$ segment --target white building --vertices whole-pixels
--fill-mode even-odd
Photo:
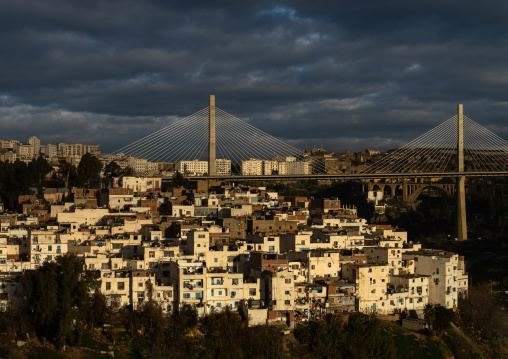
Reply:
[[[119,186],[123,188],[127,188],[132,189],[136,192],[145,192],[159,190],[161,189],[161,185],[162,179],[155,177],[121,177],[119,180]]]
[[[311,169],[310,162],[304,161],[295,161],[293,162],[287,162],[287,173],[291,175],[304,174],[311,174]]]
[[[30,147],[31,157],[36,157],[39,155],[40,151],[41,144],[40,139],[39,139],[35,136],[33,136],[28,139],[28,143]]]
[[[231,160],[225,159],[216,159],[216,174],[218,175],[222,175],[227,176],[231,175]]]
[[[82,156],[87,153],[91,153],[98,154],[100,153],[100,145],[96,144],[74,144],[58,143],[58,151],[59,155],[65,156],[70,155],[75,155]]]
[[[267,160],[263,161],[263,174],[266,175],[278,174],[279,172],[279,162],[274,160]]]
[[[129,156],[127,159],[128,166],[132,168],[133,169],[135,173],[144,173],[148,171],[148,161],[145,159],[138,158]]]
[[[429,303],[434,304],[438,304],[450,309],[457,306],[459,293],[467,293],[468,277],[465,271],[464,259],[457,254],[443,251],[427,250],[421,250],[416,252],[408,252],[402,255],[404,259],[414,260],[414,273],[416,274],[429,276]]]
[[[179,161],[175,162],[175,170],[187,175],[196,176],[202,176],[208,173],[208,161],[201,161],[196,159],[192,161]],[[231,175],[231,161],[227,159],[216,158],[216,175]]]
[[[35,231],[30,231],[29,236],[30,247],[29,250],[29,258],[34,269],[41,265],[46,261],[50,262],[55,260],[56,256],[62,256],[68,252],[68,246],[67,241],[62,240],[57,230],[39,230]]]
[[[263,161],[264,160],[251,158],[252,159],[246,160],[242,160],[241,163],[241,171],[242,175],[262,175],[263,173]]]
[[[181,172],[183,174],[195,176],[202,176],[208,172],[208,161],[200,161],[196,159],[192,161],[179,161],[175,162],[175,171]]]
[[[58,150],[57,145],[53,144],[48,144],[44,146],[45,148],[45,157],[50,158],[56,158],[57,156]]]

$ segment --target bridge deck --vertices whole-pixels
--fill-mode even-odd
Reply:
[[[493,177],[508,176],[508,171],[488,172],[459,172],[429,173],[407,173],[403,174],[399,173],[375,173],[335,174],[320,174],[298,175],[260,175],[244,176],[240,175],[220,176],[188,176],[187,179],[192,180],[214,180],[237,181],[253,181],[257,180],[264,181],[283,181],[306,180],[339,180],[362,179],[384,179],[388,178],[401,179],[428,178],[455,178],[460,176],[471,177]]]

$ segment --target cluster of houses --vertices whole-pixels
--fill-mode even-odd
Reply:
[[[221,185],[195,191],[171,186],[161,191],[161,178],[124,177],[114,181],[109,188],[77,189],[44,203],[31,196],[20,197],[20,210],[17,214],[0,213],[0,310],[5,311],[9,305],[17,305],[22,294],[20,279],[24,271],[35,270],[45,262],[71,252],[81,259],[87,271],[95,271],[101,283],[101,290],[110,306],[117,308],[128,307],[138,311],[150,296],[168,315],[187,305],[194,306],[200,316],[226,309],[243,312],[251,325],[285,321],[289,324],[334,312],[353,311],[385,314],[404,313],[421,317],[428,302],[454,309],[460,296],[468,290],[468,279],[463,256],[439,250],[424,249],[419,245],[408,241],[406,232],[387,225],[373,225],[358,217],[355,207],[343,206],[338,198],[312,199],[304,197],[285,197],[265,188]]]
[[[83,155],[89,153],[97,157],[105,166],[113,161],[123,170],[130,168],[136,174],[141,175],[164,174],[173,168],[188,176],[202,176],[208,172],[208,161],[196,160],[184,160],[173,163],[165,162],[156,162],[122,153],[111,154],[101,153],[100,144],[61,143],[43,144],[37,136],[32,136],[25,142],[14,140],[0,140],[0,161],[7,162],[22,161],[28,163],[37,157],[42,156],[57,169],[60,163],[65,161],[73,165],[78,166]],[[258,175],[289,175],[319,173],[323,172],[328,174],[349,173],[356,173],[367,167],[371,163],[376,162],[387,154],[368,149],[362,152],[351,153],[348,151],[344,153],[335,153],[315,148],[310,151],[305,150],[299,157],[274,155],[270,160],[255,158],[245,159],[236,164],[238,174],[247,176]],[[216,175],[232,176],[232,163],[230,159],[216,158]]]

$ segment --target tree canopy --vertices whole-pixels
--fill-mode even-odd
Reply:
[[[77,169],[77,185],[80,187],[84,187],[88,186],[90,179],[100,177],[100,173],[102,169],[103,165],[98,158],[94,156],[89,153],[85,153],[87,154],[83,155]]]
[[[122,169],[120,165],[116,162],[115,161],[111,161],[108,165],[105,166],[104,172],[104,176],[110,178],[124,176],[130,176],[134,175],[134,170],[129,166]]]
[[[21,195],[33,194],[29,187],[36,187],[39,197],[42,199],[45,182],[45,176],[52,170],[52,166],[42,157],[38,157],[37,159],[33,159],[28,165],[24,162],[18,160],[13,163],[0,161],[0,195],[4,201],[7,208],[12,210],[16,209],[18,202],[18,197]]]
[[[182,187],[189,187],[190,183],[190,181],[182,175],[182,173],[178,171],[176,171],[173,176],[172,181],[173,182],[175,186]]]
[[[25,272],[21,280],[25,300],[32,319],[33,325],[38,335],[51,341],[59,348],[77,343],[93,312],[94,304],[89,294],[92,289],[97,288],[98,284],[94,272],[84,272],[83,263],[74,255],[69,254],[64,256],[57,257],[55,262],[46,262],[37,270]]]

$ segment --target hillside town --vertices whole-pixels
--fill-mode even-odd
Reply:
[[[17,212],[0,207],[0,311],[19,305],[24,292],[19,280],[25,271],[37,270],[43,263],[54,261],[60,256],[72,253],[81,260],[85,269],[96,274],[108,305],[114,309],[127,308],[139,311],[150,295],[167,315],[176,313],[186,305],[192,306],[202,316],[228,309],[242,313],[251,326],[282,322],[292,327],[298,322],[321,317],[326,314],[353,311],[422,318],[427,303],[456,310],[459,297],[467,292],[468,280],[463,257],[453,253],[425,248],[408,240],[407,232],[389,225],[369,224],[366,219],[359,218],[355,207],[342,204],[340,198],[312,198],[282,195],[265,187],[218,183],[185,187],[163,180],[162,176],[121,176],[91,181],[88,187],[57,190],[45,189],[43,196],[19,195]]]

